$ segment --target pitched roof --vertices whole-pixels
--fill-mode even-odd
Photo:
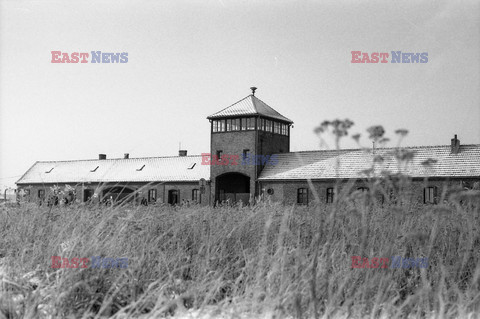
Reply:
[[[161,157],[118,159],[94,160],[54,161],[48,161],[36,162],[17,182],[17,184],[52,183],[70,183],[93,182],[156,182],[179,181],[197,181],[203,178],[209,181],[210,177],[210,167],[206,165],[201,165],[202,156],[178,156],[174,157]]]
[[[285,117],[252,94],[248,96],[228,107],[214,114],[207,117],[209,119],[214,119],[238,116],[259,115],[278,120],[284,121],[290,123],[294,122]]]
[[[291,180],[314,179],[333,179],[338,178],[347,179],[367,177],[366,170],[371,169],[370,176],[379,176],[386,171],[392,174],[402,173],[414,177],[480,177],[480,145],[462,145],[458,154],[452,154],[449,146],[430,146],[410,147],[398,149],[390,148],[376,149],[374,155],[371,149],[367,150],[356,149],[348,150],[294,152],[278,154],[278,165],[266,165],[260,175],[258,180]],[[405,163],[398,165],[401,161],[397,159],[408,153],[414,153],[413,158]],[[430,159],[437,161],[430,161],[430,166],[424,162]],[[339,165],[337,170],[337,160]]]

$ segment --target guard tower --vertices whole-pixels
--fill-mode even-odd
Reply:
[[[279,113],[255,96],[256,87],[251,87],[252,93],[234,104],[208,117],[211,124],[211,160],[210,179],[215,201],[250,202],[261,193],[256,179],[265,165],[276,165],[275,159],[271,154],[289,152],[290,142],[290,128],[293,122]]]

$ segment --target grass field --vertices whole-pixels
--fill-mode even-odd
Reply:
[[[105,318],[139,318],[173,316],[177,318],[361,318],[480,318],[480,198],[477,191],[453,191],[448,205],[415,206],[408,204],[379,204],[374,201],[354,200],[346,193],[330,205],[311,205],[307,207],[284,207],[266,201],[252,207],[209,207],[131,206],[115,207],[74,205],[49,208],[32,204],[3,205],[0,214],[0,318]],[[52,256],[88,258],[95,256],[128,258],[128,269],[52,268]],[[428,257],[428,268],[405,269],[401,268],[352,269],[352,257]]]

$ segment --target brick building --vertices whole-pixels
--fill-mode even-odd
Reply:
[[[373,179],[387,179],[391,176],[406,175],[411,181],[411,200],[426,203],[432,203],[438,200],[441,185],[458,185],[469,188],[478,188],[480,180],[480,145],[461,145],[456,135],[449,145],[402,148],[361,149],[296,152],[290,152],[290,133],[293,122],[273,109],[254,95],[256,88],[252,88],[252,94],[209,117],[211,134],[211,153],[187,157],[187,151],[180,151],[177,157],[129,158],[128,154],[119,159],[107,159],[103,153],[96,160],[87,160],[36,162],[16,183],[25,200],[41,202],[58,192],[68,200],[86,201],[129,200],[146,204],[155,202],[177,204],[187,202],[208,205],[221,201],[252,203],[257,196],[270,196],[271,200],[289,204],[307,204],[315,200],[326,203],[332,202],[339,185],[349,184],[352,191],[366,191]]]

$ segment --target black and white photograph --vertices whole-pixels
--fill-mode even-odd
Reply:
[[[411,0],[0,0],[0,319],[112,318],[233,319],[422,318],[427,319],[480,318],[480,0]]]

